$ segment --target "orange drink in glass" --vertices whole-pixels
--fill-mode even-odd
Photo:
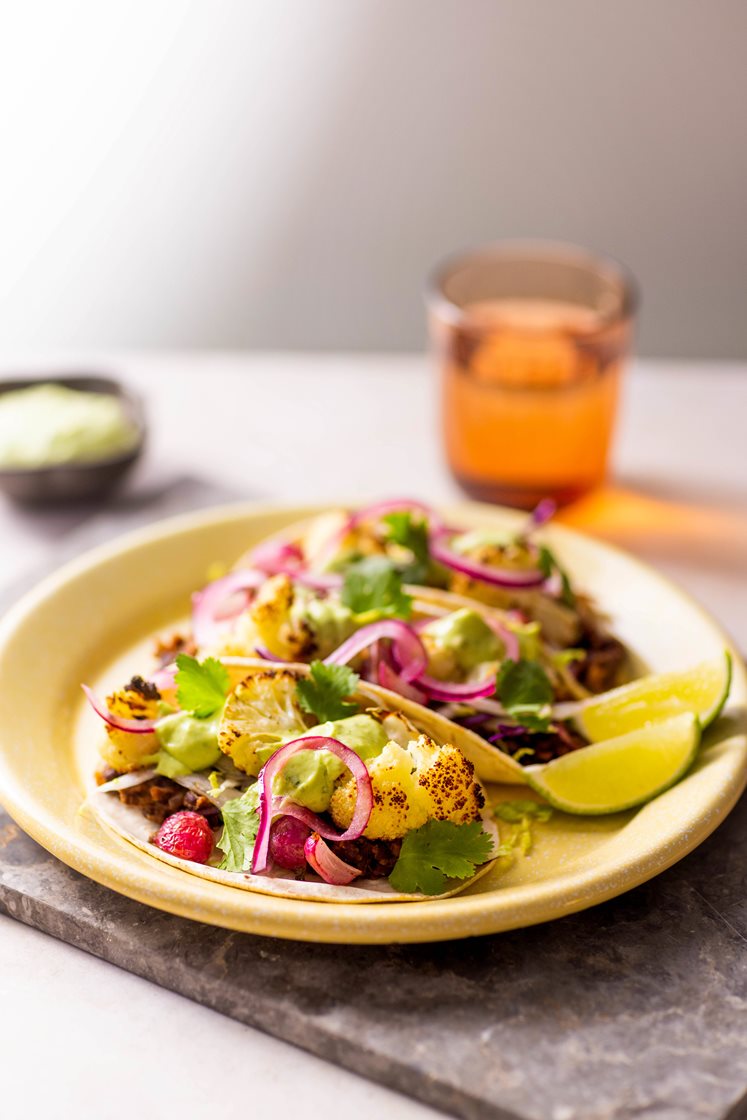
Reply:
[[[551,243],[519,243],[505,242],[449,260],[435,272],[427,295],[431,339],[440,374],[444,439],[448,463],[457,481],[473,498],[529,508],[548,495],[562,505],[580,496],[604,480],[615,417],[621,372],[630,349],[637,295],[634,281],[620,264],[573,246]]]

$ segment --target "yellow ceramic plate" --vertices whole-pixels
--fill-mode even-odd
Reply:
[[[736,651],[734,680],[727,713],[709,733],[696,766],[683,781],[640,810],[603,818],[576,818],[557,813],[537,830],[534,850],[505,869],[496,868],[458,897],[414,904],[326,904],[251,893],[205,880],[156,860],[105,829],[82,807],[101,732],[97,719],[85,709],[79,685],[85,679],[102,691],[147,665],[150,637],[185,617],[191,591],[204,582],[209,565],[218,560],[230,562],[255,541],[315,510],[233,507],[170,520],[81,557],[44,582],[13,609],[0,626],[0,798],[18,823],[48,850],[84,874],[128,896],[178,915],[253,933],[317,941],[363,943],[436,940],[476,935],[529,925],[576,911],[622,893],[673,864],[707,837],[735,804],[747,777],[746,677]],[[654,572],[620,552],[557,526],[546,533],[562,562],[609,613],[615,630],[652,671],[683,668],[718,655],[729,642],[717,626],[688,598]],[[475,504],[449,510],[449,521],[467,525],[516,526],[517,514]],[[491,787],[494,797],[517,797],[515,788]]]

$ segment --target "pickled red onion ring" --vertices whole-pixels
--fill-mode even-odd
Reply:
[[[430,540],[430,549],[433,559],[444,566],[477,580],[499,587],[515,589],[529,589],[539,587],[545,582],[545,575],[538,569],[519,569],[497,568],[464,557],[442,541],[451,532],[450,530],[434,534]]]
[[[283,541],[268,541],[257,546],[250,554],[251,566],[269,575],[280,574],[289,574],[294,567],[301,569],[304,565],[304,558],[302,549],[295,543]]]
[[[150,674],[148,678],[156,687],[160,691],[169,690],[175,688],[175,675],[177,671],[176,662],[170,664],[165,666]]]
[[[321,573],[309,572],[304,552],[299,545],[292,541],[266,541],[250,552],[249,557],[252,568],[264,573],[264,577],[275,576],[286,576],[305,587],[309,587],[313,591],[328,591],[340,586],[344,579],[335,572]]]
[[[227,616],[223,611],[227,601],[239,591],[254,593],[267,579],[264,572],[253,570],[238,570],[214,581],[193,596],[193,608],[192,621],[193,637],[198,649],[209,647],[215,640],[221,631],[221,622],[237,616],[245,608],[245,601]]]
[[[82,684],[82,688],[93,710],[110,726],[121,731],[134,734],[149,734],[154,731],[156,720],[150,719],[131,719],[120,717],[110,711],[105,702],[98,697],[89,686]]]
[[[386,658],[381,658],[376,670],[378,683],[418,703],[423,703],[429,698],[447,701],[467,701],[494,695],[496,683],[494,675],[485,681],[454,684],[437,680],[426,674],[428,662],[425,647],[413,627],[394,619],[385,619],[360,629],[324,660],[328,664],[345,664],[379,640],[387,638],[392,640],[395,668],[388,664]]]
[[[377,667],[377,678],[380,686],[395,692],[417,703],[424,704],[428,701],[428,694],[415,684],[405,681],[385,660],[381,660]]]
[[[346,664],[356,656],[375,642],[383,638],[391,639],[395,647],[395,654],[403,680],[409,683],[420,677],[427,667],[427,656],[424,646],[413,628],[400,620],[392,619],[384,619],[363,627],[344,642],[325,659],[325,664]]]
[[[426,675],[419,677],[416,683],[425,690],[430,698],[446,702],[467,702],[492,696],[496,690],[496,676],[492,673],[490,678],[482,682],[472,682],[454,683],[442,681]]]
[[[289,663],[288,659],[275,654],[265,646],[261,645],[255,645],[255,651],[262,660],[278,663]]]
[[[360,510],[351,515],[348,524],[348,530],[355,527],[365,521],[379,519],[396,512],[418,512],[430,524],[432,531],[440,531],[443,526],[442,520],[433,508],[417,500],[402,498],[381,501]]]
[[[290,741],[273,753],[259,774],[259,812],[260,822],[252,860],[252,873],[261,873],[267,869],[271,826],[276,817],[285,815],[294,817],[306,824],[323,838],[335,840],[352,840],[361,836],[369,821],[373,805],[373,791],[370,776],[363,760],[353,751],[338,740],[325,736],[311,736]],[[304,750],[318,751],[326,750],[338,757],[351,772],[356,782],[356,804],[350,824],[344,832],[337,832],[310,810],[285,798],[276,797],[273,792],[273,782],[292,756]]]
[[[345,862],[335,855],[318,833],[312,833],[305,842],[304,853],[307,861],[314,871],[327,883],[333,885],[347,885],[361,875],[360,871]]]
[[[279,541],[270,541],[255,548],[249,557],[254,569],[263,573],[267,577],[275,575],[286,575],[294,581],[313,590],[323,592],[339,587],[342,582],[342,576],[336,573],[313,573],[308,570],[302,549],[296,543]]]

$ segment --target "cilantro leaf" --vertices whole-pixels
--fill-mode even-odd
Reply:
[[[207,718],[216,712],[222,705],[230,687],[229,674],[223,665],[214,658],[208,657],[201,663],[191,656],[181,653],[176,657],[177,669],[175,679],[179,704],[183,710],[191,712],[198,718]]]
[[[421,584],[426,583],[431,567],[431,562],[427,523],[425,519],[415,520],[410,510],[392,512],[382,518],[389,530],[388,539],[412,552],[413,560],[402,571],[403,579],[407,582]]]
[[[518,706],[511,710],[512,717],[528,731],[536,733],[545,733],[551,730],[552,722],[549,715],[541,715],[533,707],[526,708]]]
[[[250,870],[254,846],[259,826],[258,806],[259,802],[259,784],[257,783],[248,788],[240,797],[227,801],[222,805],[223,831],[215,846],[224,853],[218,867],[224,870],[238,872]]]
[[[543,575],[548,579],[555,570],[561,581],[561,600],[567,607],[575,607],[576,598],[568,576],[564,569],[560,566],[553,552],[543,544],[539,549],[538,565]]]
[[[472,876],[478,866],[484,863],[495,854],[492,838],[483,831],[481,820],[460,825],[444,820],[430,820],[420,828],[407,833],[403,841],[399,857],[389,877],[390,883],[395,890],[406,893],[440,894],[446,888],[448,879],[464,879]]]
[[[342,603],[355,614],[370,616],[369,622],[384,617],[410,618],[413,599],[403,591],[401,575],[392,561],[383,556],[368,556],[350,564],[345,576],[341,594]]]
[[[551,683],[545,671],[537,662],[524,660],[514,661],[509,659],[502,662],[498,678],[498,690],[502,704],[508,709],[518,706],[533,706],[540,707],[553,703],[553,691]]]
[[[359,676],[346,665],[328,665],[320,661],[313,661],[310,666],[311,678],[299,680],[296,687],[300,706],[306,711],[315,715],[320,723],[342,719],[355,714],[359,711],[359,705],[344,699],[354,693],[359,681]]]
[[[510,716],[523,726],[532,731],[548,731],[551,723],[548,709],[554,698],[552,685],[545,671],[537,662],[524,660],[514,661],[509,659],[502,663],[498,674],[497,689],[500,701]]]

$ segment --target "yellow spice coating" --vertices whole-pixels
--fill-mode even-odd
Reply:
[[[227,656],[255,656],[257,646],[263,646],[283,660],[308,661],[316,652],[315,638],[308,625],[301,619],[294,619],[291,614],[296,596],[296,591],[292,579],[286,575],[278,575],[267,578],[248,609],[241,614],[227,634],[220,639],[213,652]]]
[[[404,748],[391,741],[378,756],[366,762],[372,781],[374,804],[364,836],[370,839],[397,839],[431,819],[448,820],[458,823],[467,823],[479,818],[485,802],[483,791],[475,777],[473,765],[451,744],[437,745],[427,736],[422,734]],[[335,824],[342,829],[347,828],[352,819],[356,798],[356,783],[347,773],[340,778],[332,796],[330,811]]]
[[[531,619],[536,619],[541,625],[544,638],[561,648],[571,646],[580,639],[581,633],[578,613],[557,600],[536,589],[503,588],[472,579],[463,573],[451,571],[449,581],[449,591],[473,598],[503,610],[516,609],[522,610]],[[467,550],[465,556],[486,566],[521,569],[532,565],[536,562],[519,546],[505,548],[491,544],[481,544]]]
[[[147,760],[158,751],[159,745],[155,734],[137,734],[118,730],[107,725],[107,739],[102,746],[101,755],[105,762],[119,772],[127,772],[138,769],[147,764]],[[113,693],[107,697],[107,706],[112,714],[127,719],[154,719],[157,715],[157,700],[146,698],[133,689],[125,689]]]
[[[218,740],[221,751],[230,756],[238,768],[253,776],[258,775],[263,763],[256,753],[260,748],[279,747],[284,738],[303,733],[305,721],[297,700],[296,676],[285,669],[268,669],[251,672],[229,695],[220,724]]]
[[[317,516],[308,524],[299,542],[308,563],[312,570],[325,569],[343,556],[383,554],[387,551],[385,543],[377,534],[374,526],[364,523],[358,524],[354,528],[344,531],[350,518],[349,510],[337,509]]]

